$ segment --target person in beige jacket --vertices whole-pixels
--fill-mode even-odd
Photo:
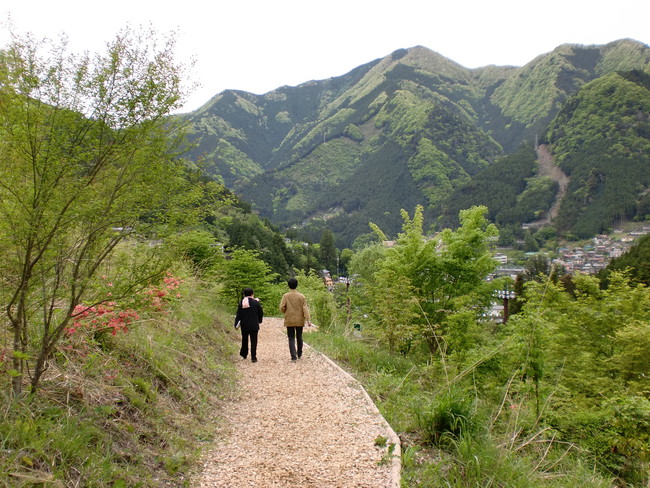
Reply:
[[[292,362],[302,357],[303,343],[302,334],[305,323],[311,326],[310,313],[305,296],[296,290],[298,283],[297,279],[292,277],[287,282],[290,291],[283,295],[280,305],[280,310],[284,315],[284,324],[287,329],[287,333],[289,345],[289,349]]]

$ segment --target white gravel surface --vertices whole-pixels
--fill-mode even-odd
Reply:
[[[228,422],[223,437],[205,456],[203,473],[194,485],[199,488],[234,487],[395,488],[399,487],[399,441],[359,383],[324,356],[305,345],[303,358],[295,362],[290,361],[286,332],[280,318],[265,318],[260,330],[257,363],[241,359],[240,397],[223,412]],[[378,437],[388,438],[387,445],[396,444],[391,457],[387,448],[378,446],[374,443]]]

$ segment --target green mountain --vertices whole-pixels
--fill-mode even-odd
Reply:
[[[520,68],[491,66],[470,70],[424,47],[401,49],[339,77],[280,88],[263,95],[229,90],[219,94],[197,111],[184,115],[189,124],[192,146],[187,155],[253,205],[256,212],[282,227],[297,226],[307,235],[318,236],[325,227],[337,234],[337,245],[346,245],[368,230],[367,222],[376,222],[387,234],[395,234],[401,226],[400,210],[424,204],[430,218],[446,219],[461,201],[488,204],[495,219],[510,223],[521,223],[540,216],[550,206],[558,186],[536,177],[535,156],[522,163],[521,143],[546,137],[562,168],[571,177],[570,193],[575,192],[582,174],[576,157],[585,150],[563,139],[578,141],[575,133],[562,132],[572,124],[579,125],[584,110],[601,110],[601,106],[588,104],[600,84],[610,77],[641,88],[640,83],[627,80],[650,70],[650,48],[635,41],[623,40],[602,46],[563,45]],[[580,218],[594,200],[593,195],[579,205],[565,204],[558,217],[565,232],[584,233]],[[497,204],[494,193],[510,179],[508,197]],[[513,159],[523,167],[504,178]],[[606,108],[601,116],[617,119],[618,113]],[[636,195],[645,183],[637,179]],[[639,106],[640,114],[648,116],[648,110]],[[575,216],[568,215],[566,208],[574,209]],[[636,70],[636,75],[616,74]],[[579,107],[578,114],[566,107]],[[643,128],[637,135],[643,140]]]
[[[649,217],[650,195],[650,74],[642,71],[628,71],[608,74],[584,86],[577,95],[568,101],[550,126],[546,137],[552,145],[558,164],[570,178],[569,190],[562,203],[556,224],[560,231],[571,232],[580,237],[589,237],[602,232],[613,225],[636,217],[642,219]]]

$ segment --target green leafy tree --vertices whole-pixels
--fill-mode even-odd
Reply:
[[[640,354],[646,357],[650,356],[650,345],[643,341],[645,330],[650,322],[650,296],[648,288],[642,285],[630,286],[630,278],[619,272],[614,272],[608,289],[601,291],[599,280],[591,275],[578,274],[573,277],[575,300],[565,301],[561,310],[562,315],[553,320],[553,351],[556,363],[565,365],[562,382],[572,391],[586,398],[597,398],[620,387],[624,381],[633,379],[633,366]],[[645,390],[650,384],[642,375],[636,378],[636,385],[644,385]],[[627,349],[633,336],[642,350]],[[630,352],[630,356],[623,360],[622,355]],[[617,371],[616,364],[622,369]]]
[[[210,232],[198,230],[184,232],[174,237],[172,244],[177,253],[190,262],[195,273],[204,273],[209,272],[216,267],[223,255],[220,245]]]
[[[523,396],[528,393],[528,389],[532,387],[532,395],[535,400],[536,418],[539,418],[544,385],[543,381],[547,375],[547,365],[550,352],[550,341],[549,337],[552,323],[561,317],[561,309],[569,299],[569,294],[565,293],[561,287],[553,283],[548,276],[544,280],[539,273],[534,273],[532,279],[524,284],[520,274],[515,284],[518,299],[516,302],[519,313],[511,318],[507,326],[507,336],[511,343],[511,359],[514,363],[513,368],[518,372],[521,383],[519,391]],[[525,295],[526,301],[519,301]],[[553,370],[552,365],[548,369]]]
[[[293,263],[293,259],[281,235],[270,224],[267,220],[260,219],[257,215],[249,213],[232,212],[229,216],[221,221],[221,225],[225,228],[228,235],[230,248],[241,248],[260,251],[260,257],[270,265],[273,271],[281,275],[289,273],[290,269],[289,263]]]
[[[327,269],[333,273],[337,273],[337,250],[335,246],[335,241],[333,233],[329,229],[325,229],[321,235],[320,244],[320,260],[323,265]]]
[[[550,277],[553,281],[557,281],[558,276],[558,272],[547,256],[540,254],[536,254],[528,259],[525,264],[525,269],[523,277],[526,281],[534,280],[543,282]]]
[[[375,272],[379,269],[381,261],[386,258],[387,249],[381,244],[376,243],[370,245],[355,253],[350,260],[349,269],[351,277],[353,277],[355,282],[358,282],[368,287],[376,286],[376,281]]]
[[[418,315],[417,303],[409,280],[404,276],[395,276],[390,269],[384,269],[377,273],[377,285],[371,289],[373,307],[371,311],[375,326],[369,328],[381,342],[385,343],[391,353],[399,351],[405,354],[408,353],[413,343],[417,341],[418,332],[416,324],[416,319]]]
[[[341,250],[339,257],[339,274],[347,276],[348,274],[348,267],[354,253],[351,249],[345,248]]]
[[[465,314],[468,309],[473,309],[477,317],[481,308],[477,303],[485,305],[489,302],[489,291],[484,286],[484,278],[496,268],[497,263],[490,250],[491,242],[497,238],[498,232],[495,226],[487,222],[485,215],[488,210],[484,207],[475,207],[460,212],[461,227],[454,231],[446,229],[432,239],[423,235],[423,208],[418,205],[412,219],[403,211],[404,226],[396,245],[387,250],[385,259],[378,263],[378,274],[388,273],[396,279],[403,277],[410,288],[421,312],[417,321],[418,336],[425,341],[431,353],[445,349],[441,347],[449,333],[452,323],[461,323],[452,318],[457,314]]]
[[[521,312],[508,323],[512,336],[513,351],[520,351],[522,391],[532,379],[537,399],[536,418],[548,423],[558,430],[562,439],[569,439],[586,449],[603,465],[623,479],[643,485],[647,483],[647,461],[650,450],[650,432],[647,421],[648,403],[646,396],[650,386],[647,362],[649,355],[650,292],[646,286],[632,283],[624,273],[613,272],[609,287],[603,291],[595,275],[576,274],[572,280],[573,288],[571,294],[548,278],[545,283],[530,281],[526,287],[526,301]]]
[[[535,252],[539,251],[539,244],[530,229],[526,229],[524,236],[524,250],[527,252]]]
[[[319,272],[322,268],[322,266],[318,259],[317,245],[312,244],[311,242],[308,242],[303,245],[304,257],[304,262],[301,268],[307,273],[312,272]]]
[[[620,271],[629,270],[629,276],[637,282],[650,286],[650,234],[640,238],[626,253],[610,262],[606,269],[597,274],[606,285],[609,281],[609,277],[613,271]]]
[[[106,298],[97,295],[92,283],[122,241],[142,230],[145,222],[160,224],[169,218],[182,178],[174,153],[177,141],[170,136],[174,128],[167,116],[182,103],[182,67],[174,61],[174,39],[166,39],[159,45],[156,33],[125,31],[119,34],[102,55],[72,55],[64,44],[16,37],[0,54],[0,250],[3,256],[1,289],[4,316],[13,334],[13,392],[20,395],[28,372],[31,391],[35,391],[59,340],[75,315],[75,307],[82,303],[100,303]],[[126,295],[160,275],[162,262],[143,252],[142,261],[129,263],[129,275],[122,294]]]
[[[219,277],[223,285],[221,293],[229,305],[234,308],[242,296],[242,290],[247,287],[253,288],[256,297],[258,297],[262,300],[268,299],[272,295],[271,284],[276,280],[278,275],[274,273],[268,264],[262,260],[258,251],[241,249],[237,249],[230,254],[227,259],[223,261],[222,269],[220,270]]]

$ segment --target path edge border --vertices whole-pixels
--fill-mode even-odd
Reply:
[[[316,352],[346,377],[357,385],[365,397],[372,410],[381,420],[388,433],[388,442],[395,446],[392,454],[389,484],[385,488],[400,488],[401,484],[401,443],[400,439],[381,413],[372,399],[362,384],[353,376],[342,368],[325,354],[311,346],[309,347]]]

